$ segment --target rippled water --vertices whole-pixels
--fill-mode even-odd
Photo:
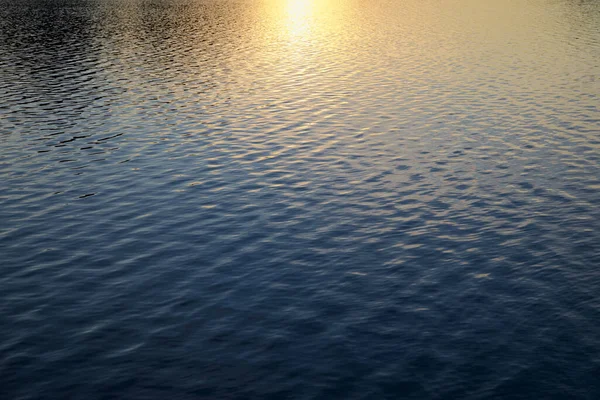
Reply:
[[[249,0],[0,0],[0,399],[385,399],[600,399],[600,2],[592,0]]]

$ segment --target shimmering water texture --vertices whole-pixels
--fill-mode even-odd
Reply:
[[[600,399],[600,2],[591,0],[0,0],[0,399],[449,399]]]

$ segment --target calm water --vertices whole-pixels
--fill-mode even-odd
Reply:
[[[600,399],[600,2],[592,0],[40,0],[0,0],[0,399]]]

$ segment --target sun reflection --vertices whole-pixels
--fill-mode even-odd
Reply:
[[[304,35],[309,29],[312,15],[314,11],[314,0],[287,0],[287,7],[286,11],[287,17],[287,26],[291,34],[298,36]]]
[[[262,35],[265,39],[265,45],[270,48],[275,42],[279,46],[283,46],[294,51],[294,54],[307,54],[325,46],[339,48],[339,41],[349,37],[344,34],[349,31],[347,22],[353,18],[353,8],[349,6],[350,2],[343,0],[263,0],[259,3],[263,6],[260,11],[263,23],[260,28],[266,28]]]
[[[312,4],[312,0],[288,0],[287,3],[288,14],[293,17],[303,18],[310,13],[311,6]]]

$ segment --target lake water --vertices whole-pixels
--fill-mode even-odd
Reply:
[[[0,0],[0,399],[600,399],[600,1],[589,0]]]

